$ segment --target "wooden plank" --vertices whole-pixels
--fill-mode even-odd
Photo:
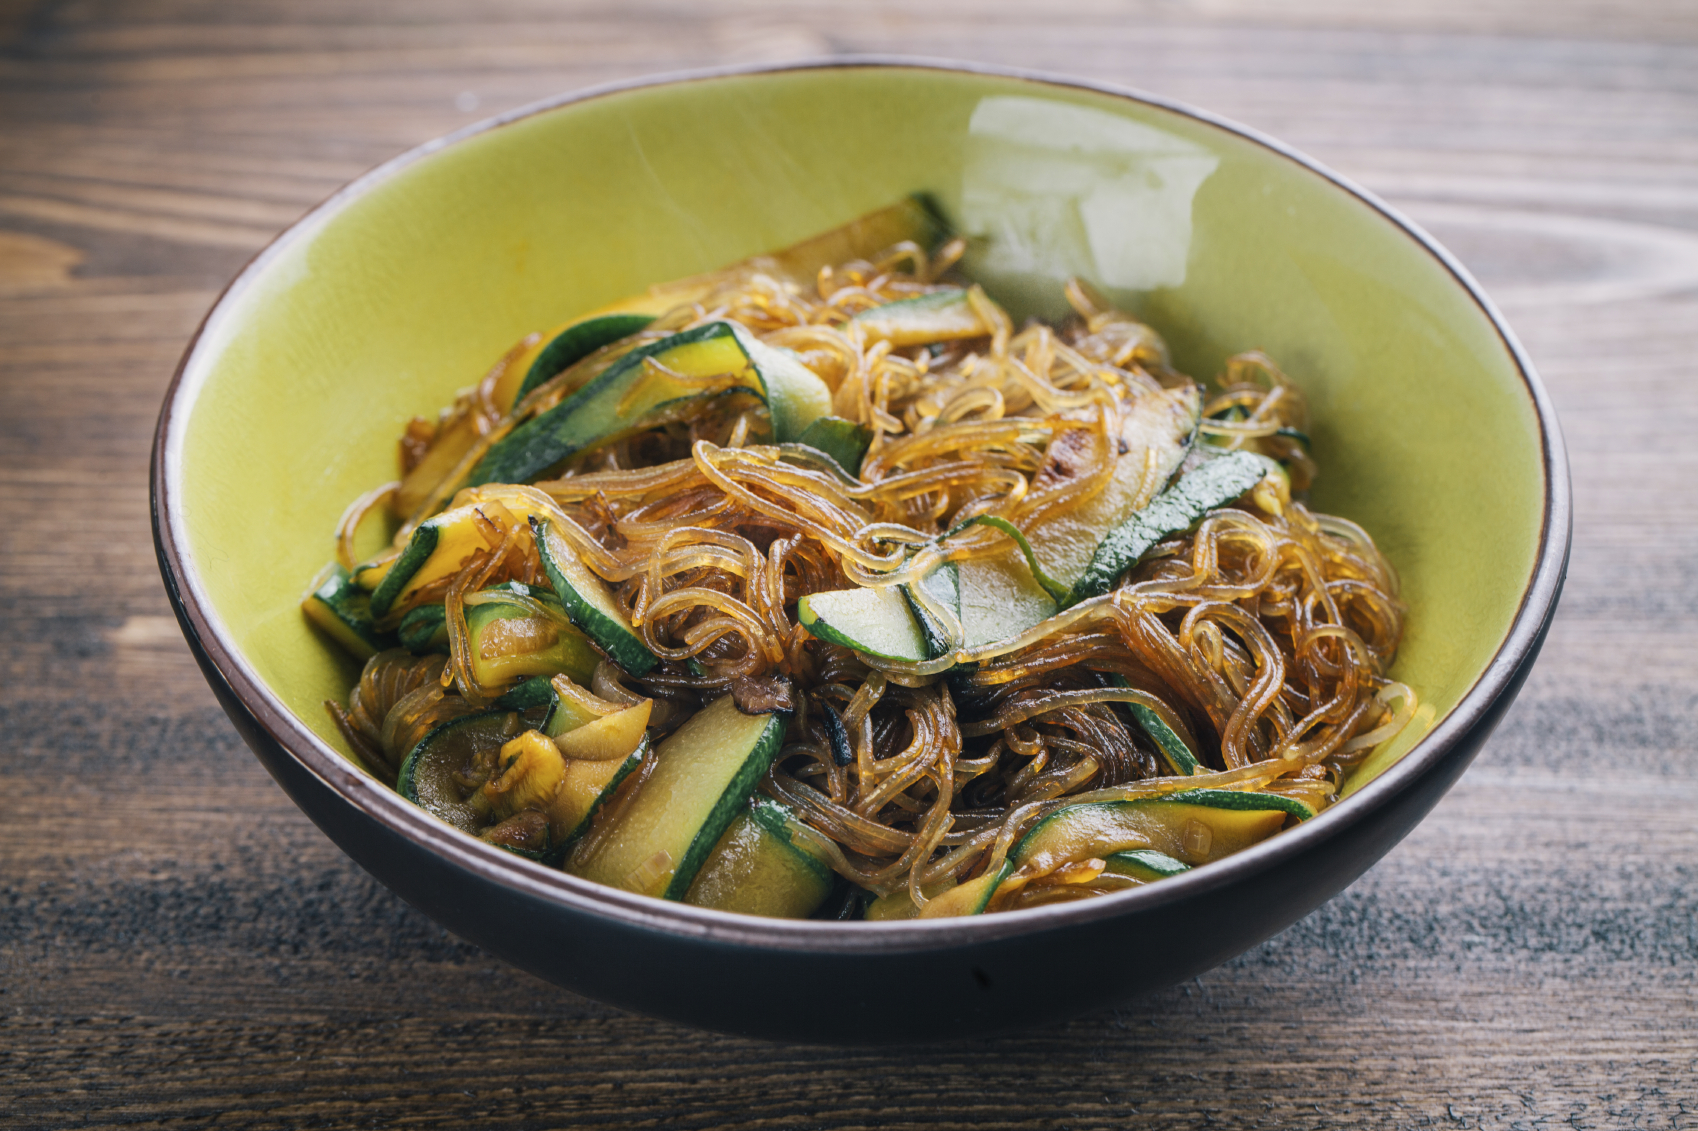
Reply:
[[[1331,0],[1070,3],[1064,12],[1001,0],[842,4],[460,2],[95,0],[35,9],[0,3],[0,532],[0,993],[0,1125],[254,1126],[1098,1127],[1102,1126],[1698,1126],[1698,768],[1695,424],[1698,420],[1698,12],[1690,4],[1449,0],[1370,6]],[[1041,67],[1146,87],[1240,118],[1311,151],[1430,222],[1502,301],[1564,412],[1576,484],[1576,545],[1564,602],[1538,670],[1480,762],[1428,821],[1361,882],[1278,938],[1180,988],[1046,1030],[924,1049],[818,1050],[712,1037],[621,1013],[548,987],[452,938],[358,871],[299,814],[240,745],[177,636],[152,560],[145,490],[150,431],[177,354],[219,288],[273,232],[345,180],[413,143],[553,92],[650,71],[839,51],[903,51]]]

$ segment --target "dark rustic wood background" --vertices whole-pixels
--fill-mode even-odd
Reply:
[[[1018,0],[577,3],[366,0],[74,0],[0,3],[0,1124],[19,1127],[656,1126],[710,1128],[1245,1126],[1698,1128],[1698,638],[1698,4],[1518,0],[1022,2]],[[1565,599],[1543,659],[1499,735],[1432,817],[1353,888],[1278,938],[1189,984],[1058,1027],[945,1047],[846,1052],[732,1040],[614,1012],[520,974],[445,933],[360,872],[298,813],[243,748],[202,682],[171,618],[149,546],[146,475],[150,435],[166,382],[196,322],[247,258],[312,204],[374,163],[461,124],[565,89],[667,69],[854,51],[905,52],[1023,65],[1136,85],[1207,107],[1286,139],[1401,205],[1456,250],[1499,300],[1541,369],[1566,422],[1578,501],[1574,556]]]

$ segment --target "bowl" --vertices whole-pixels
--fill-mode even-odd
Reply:
[[[158,559],[179,620],[218,699],[265,767],[316,824],[379,881],[462,937],[529,971],[593,999],[700,1027],[770,1038],[842,1043],[930,1040],[1023,1026],[1095,1009],[1200,972],[1279,932],[1350,883],[1420,821],[1474,756],[1526,677],[1556,606],[1569,545],[1570,493],[1560,433],[1547,395],[1508,328],[1459,265],[1420,230],[1365,192],[1279,143],[1208,114],[1130,90],[983,67],[863,58],[678,76],[575,93],[471,127],[407,153],[350,184],[283,234],[239,275],[205,319],[168,391],[156,438],[152,495]],[[331,554],[330,532],[347,499],[393,476],[394,440],[410,415],[432,413],[522,334],[647,286],[785,245],[916,191],[928,192],[976,245],[969,269],[1019,313],[1044,313],[1067,274],[1082,273],[1164,332],[1180,369],[1205,377],[1241,349],[1268,350],[1309,394],[1320,475],[1313,502],[1365,525],[1402,574],[1409,629],[1393,673],[1424,697],[1415,723],[1354,773],[1343,800],[1315,819],[1235,856],[1149,887],[1078,903],[975,918],[878,924],[754,919],[635,896],[518,859],[438,822],[355,768],[320,704],[346,695],[357,670],[310,631],[297,606],[304,584]]]

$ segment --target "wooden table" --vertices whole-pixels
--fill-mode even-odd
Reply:
[[[20,1127],[665,1126],[708,1128],[1239,1126],[1698,1127],[1698,613],[1698,12],[1689,1],[1552,3],[1193,0],[1042,5],[1005,0],[641,3],[81,0],[0,6],[0,942],[0,1124]],[[402,904],[343,857],[272,785],[215,705],[171,620],[149,543],[145,470],[154,418],[175,360],[220,287],[268,238],[345,180],[418,141],[549,93],[657,70],[843,51],[895,51],[1012,63],[1133,84],[1207,107],[1285,138],[1403,206],[1461,255],[1509,313],[1564,413],[1577,491],[1576,541],[1567,592],[1543,659],[1501,732],[1433,816],[1357,885],[1283,935],[1217,970],[1141,1002],[1053,1028],[953,1047],[853,1052],[774,1046],[688,1031],[582,1001],[494,961]]]

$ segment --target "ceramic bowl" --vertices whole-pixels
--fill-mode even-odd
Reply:
[[[597,1000],[702,1027],[781,1039],[885,1043],[973,1034],[1086,1012],[1200,972],[1279,932],[1346,886],[1407,833],[1460,774],[1507,707],[1534,659],[1556,604],[1569,544],[1570,496],[1561,438],[1547,395],[1508,329],[1464,271],[1433,241],[1370,195],[1276,142],[1204,113],[1129,90],[981,68],[880,58],[674,77],[571,94],[430,142],[355,181],[282,235],[238,277],[204,321],[167,395],[156,442],[152,498],[159,560],[181,624],[219,699],[261,761],[313,821],[387,887],[461,936],[525,969]],[[929,192],[979,249],[968,267],[1021,312],[1045,313],[1068,274],[1088,276],[1166,334],[1180,369],[1207,377],[1234,351],[1266,349],[1308,392],[1321,473],[1313,503],[1366,526],[1402,574],[1409,630],[1393,672],[1425,700],[1413,726],[1359,769],[1344,800],[1313,820],[1231,858],[1159,884],[1086,902],[966,919],[876,924],[760,920],[647,899],[531,864],[448,828],[365,775],[346,757],[320,702],[345,696],[357,670],[309,629],[297,606],[306,582],[331,554],[330,532],[349,498],[394,476],[395,438],[410,415],[433,413],[522,335],[662,280],[700,272],[826,229],[915,191]]]

